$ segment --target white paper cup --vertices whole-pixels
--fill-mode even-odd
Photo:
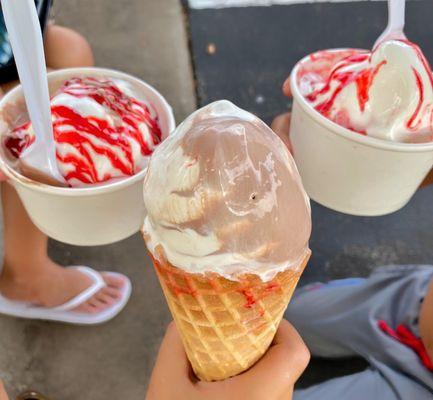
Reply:
[[[300,93],[296,79],[300,65],[305,59],[295,66],[291,74],[291,85],[293,96],[293,105],[290,134],[294,157],[307,192],[312,199],[321,204],[334,210],[354,215],[369,216],[384,215],[398,210],[406,205],[433,166],[433,143],[411,144],[386,141],[362,135],[338,125],[328,119],[315,110]]]
[[[145,212],[142,190],[145,170],[131,177],[102,186],[81,188],[63,188],[53,187],[30,180],[12,169],[13,163],[0,145],[0,167],[17,191],[30,217],[38,228],[52,238],[69,244],[87,246],[109,244],[126,238],[139,230],[144,220]],[[125,81],[133,85],[135,94],[140,98],[146,99],[156,109],[161,127],[163,138],[167,137],[175,128],[175,122],[172,109],[163,96],[152,87],[144,82],[127,74],[113,70],[96,68],[72,68],[52,72],[48,74],[50,93],[54,92],[65,79],[78,76],[101,76]],[[21,85],[8,93],[0,102],[0,115],[3,117],[5,108],[12,105],[25,108]],[[4,120],[0,127],[0,135],[4,135],[7,130]]]

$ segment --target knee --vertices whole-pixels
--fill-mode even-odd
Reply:
[[[75,67],[79,67],[94,66],[94,61],[93,54],[90,46],[87,40],[81,35],[75,31],[64,27],[54,25],[50,25],[47,29],[45,39],[45,48],[47,64],[49,68],[56,69]]]

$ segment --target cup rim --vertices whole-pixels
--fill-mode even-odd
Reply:
[[[5,175],[14,182],[40,192],[70,197],[79,196],[91,196],[116,191],[128,186],[132,185],[138,181],[143,180],[148,168],[145,168],[134,175],[129,177],[120,179],[108,184],[103,184],[99,186],[95,186],[74,188],[58,187],[49,185],[29,179],[13,169],[0,156],[0,168]],[[106,73],[110,77],[126,78],[144,87],[155,95],[165,110],[168,121],[168,134],[172,133],[176,127],[175,119],[172,108],[163,95],[152,86],[146,82],[127,73],[113,69],[96,67],[78,67],[74,68],[69,68],[48,72],[47,76],[50,77],[62,76],[69,73],[91,73],[95,71],[102,74]],[[18,93],[22,89],[22,85],[18,85],[8,92],[0,101],[0,108]]]
[[[334,134],[341,136],[348,140],[370,147],[377,148],[388,151],[416,153],[419,152],[433,152],[433,142],[421,143],[409,143],[389,141],[364,135],[359,134],[332,121],[321,114],[311,106],[301,93],[297,84],[297,77],[299,69],[302,63],[306,61],[311,54],[308,54],[296,63],[290,74],[290,81],[293,98],[311,118]],[[333,48],[326,51],[333,52],[351,50],[351,48]],[[354,48],[353,50],[367,51],[364,49],[358,49]]]

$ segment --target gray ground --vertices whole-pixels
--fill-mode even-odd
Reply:
[[[50,251],[55,260],[66,265],[86,264],[97,268],[120,271],[130,275],[134,285],[133,295],[125,311],[113,321],[100,327],[78,327],[42,322],[23,321],[0,316],[0,374],[12,396],[27,388],[39,389],[52,399],[73,400],[79,399],[88,400],[119,399],[138,400],[144,398],[147,383],[161,338],[170,317],[158,283],[152,270],[150,261],[146,254],[141,237],[137,235],[118,244],[95,248],[82,248],[52,243]],[[114,68],[134,74],[158,88],[173,106],[178,122],[195,108],[195,97],[183,14],[179,0],[55,0],[54,16],[57,23],[73,27],[85,35],[91,43],[95,53],[97,65]]]

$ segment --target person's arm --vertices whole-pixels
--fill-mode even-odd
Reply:
[[[221,400],[243,399],[254,400],[291,400],[295,383],[299,378],[308,364],[310,357],[309,352],[298,333],[287,321],[283,320],[278,330],[273,343],[261,360],[250,369],[241,375],[219,382],[201,382],[195,377],[185,352],[179,335],[174,323],[170,325],[162,343],[152,375],[147,394],[146,400]]]

